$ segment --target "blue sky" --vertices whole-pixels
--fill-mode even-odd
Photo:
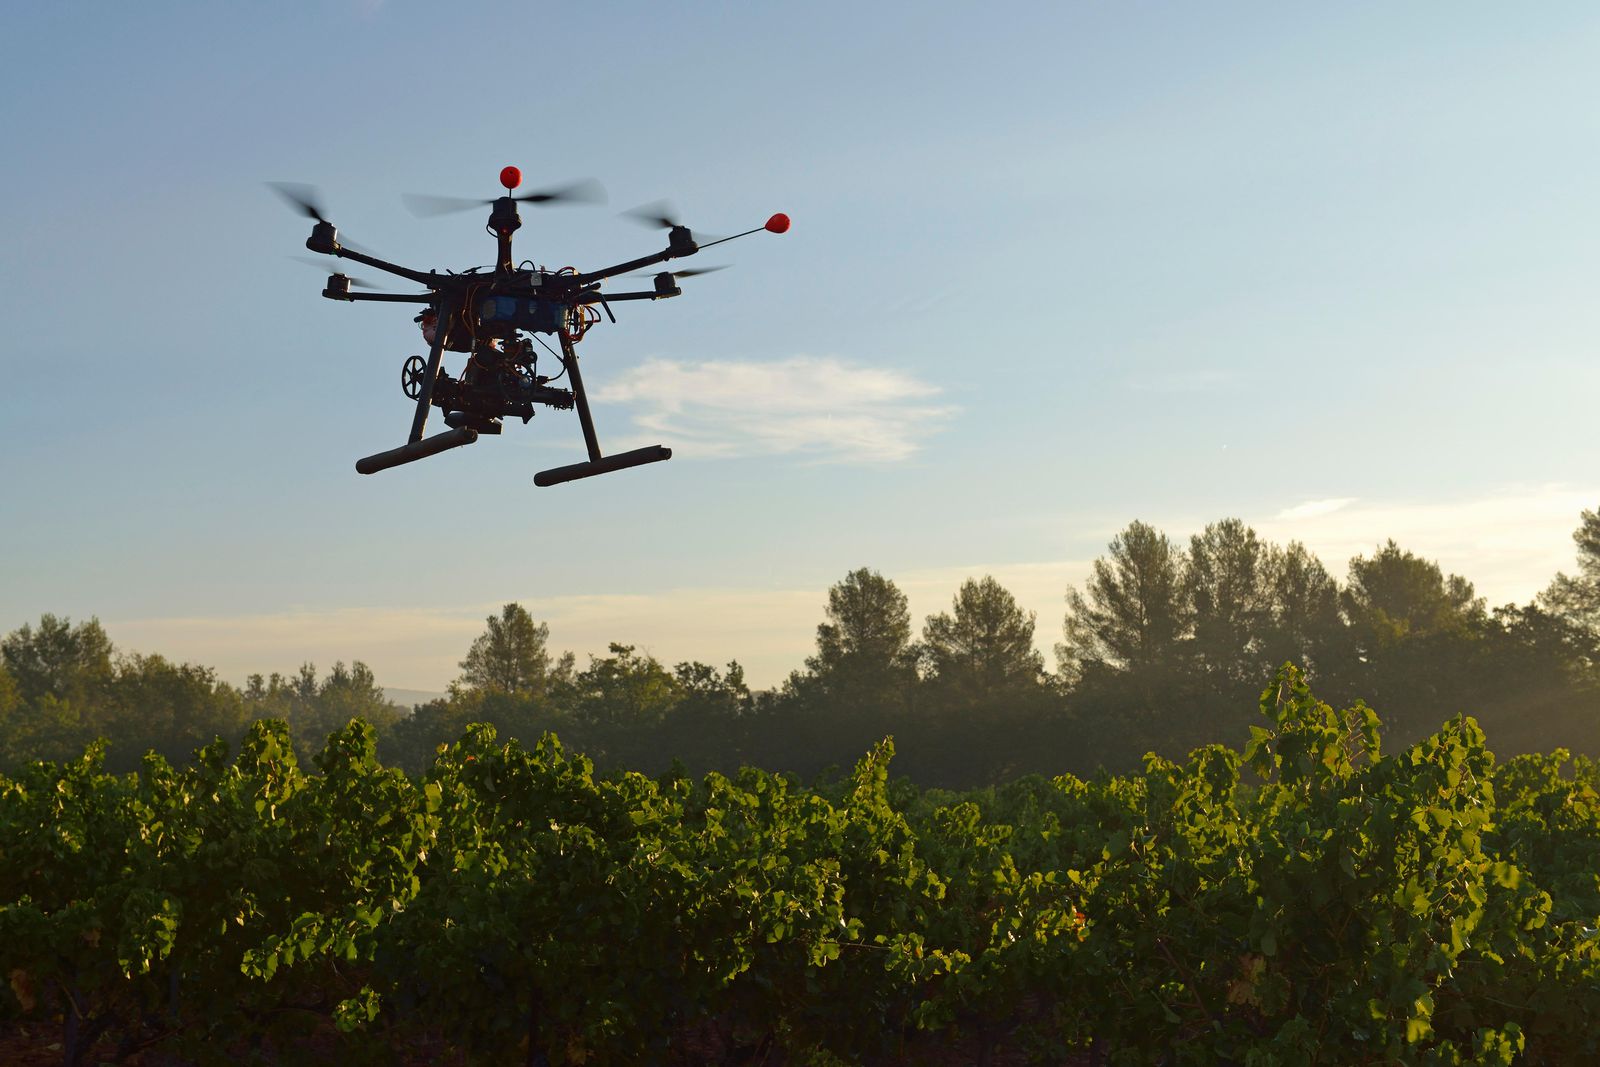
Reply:
[[[1389,536],[1474,580],[1493,603],[1527,599],[1570,562],[1579,510],[1600,504],[1597,327],[1600,12],[1586,4],[547,5],[351,3],[8,7],[0,16],[3,274],[11,300],[0,414],[0,631],[49,613],[100,617],[119,646],[210,664],[225,677],[361,658],[390,686],[442,689],[487,613],[514,599],[551,624],[553,645],[587,654],[616,639],[674,660],[743,661],[757,684],[774,684],[810,651],[828,586],[859,565],[878,569],[908,590],[916,620],[946,607],[962,577],[994,573],[1038,616],[1041,648],[1059,639],[1063,592],[1135,517],[1182,537],[1234,514],[1276,539],[1301,538],[1335,571]],[[581,347],[603,447],[669,443],[672,462],[542,491],[532,473],[583,457],[576,419],[553,411],[470,448],[365,478],[353,460],[403,441],[410,420],[398,367],[422,346],[408,310],[322,301],[319,274],[293,262],[309,228],[263,188],[272,179],[317,183],[341,232],[389,259],[454,270],[493,259],[476,215],[416,220],[400,204],[403,191],[489,197],[508,162],[534,187],[594,175],[610,192],[606,208],[526,209],[516,252],[551,266],[598,267],[660,246],[617,211],[666,196],[693,226],[735,233],[783,209],[795,226],[704,253],[737,268],[686,282],[684,299],[622,308]]]

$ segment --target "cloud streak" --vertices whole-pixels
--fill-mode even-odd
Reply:
[[[900,462],[911,457],[955,408],[934,402],[940,389],[896,370],[851,365],[833,357],[796,357],[773,363],[714,361],[691,363],[659,358],[648,360],[595,390],[597,401],[631,407],[635,425],[666,445],[683,445],[688,455],[720,457],[767,454],[801,457],[813,462],[854,463]]]
[[[1336,577],[1343,579],[1347,562],[1356,555],[1369,555],[1387,539],[1471,580],[1492,605],[1531,600],[1560,571],[1573,571],[1577,552],[1570,536],[1579,523],[1582,510],[1595,507],[1600,491],[1562,486],[1513,487],[1492,495],[1414,503],[1346,498],[1312,501],[1284,509],[1271,518],[1253,524],[1260,535],[1277,542],[1300,540],[1319,557]]]
[[[1311,519],[1334,513],[1356,502],[1356,498],[1332,498],[1308,501],[1301,504],[1285,508],[1274,516],[1274,521],[1289,522]]]

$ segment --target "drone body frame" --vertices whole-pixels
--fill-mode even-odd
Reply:
[[[535,485],[548,486],[672,458],[672,450],[658,444],[605,456],[599,445],[575,347],[602,310],[615,322],[610,303],[673,298],[682,294],[673,272],[657,273],[649,290],[602,293],[604,280],[687,256],[734,237],[698,244],[689,228],[665,218],[652,220],[669,229],[666,249],[591,272],[514,266],[511,237],[521,225],[517,201],[542,202],[564,198],[565,193],[512,194],[522,179],[516,167],[506,167],[500,176],[507,193],[491,201],[460,201],[464,206],[491,205],[488,228],[497,237],[497,259],[493,272],[441,273],[414,269],[389,262],[341,243],[337,231],[307,194],[282,185],[278,190],[316,221],[305,247],[316,253],[353,261],[416,283],[427,290],[418,294],[352,292],[352,279],[342,273],[331,274],[321,296],[351,302],[393,302],[423,305],[438,315],[427,362],[413,356],[402,372],[402,386],[417,403],[406,444],[359,459],[357,472],[371,474],[474,443],[481,434],[500,434],[502,416],[532,417],[534,405],[576,410],[589,459],[536,474]],[[537,374],[537,354],[528,335],[554,335],[560,351],[544,346],[562,365],[554,379]],[[442,372],[444,351],[469,352],[469,366],[458,380]],[[443,408],[448,430],[424,437],[431,407]],[[736,238],[765,229],[779,234],[788,230],[789,219],[780,213]],[[570,390],[549,384],[565,375]]]

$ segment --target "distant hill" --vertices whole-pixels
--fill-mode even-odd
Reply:
[[[434,700],[447,698],[448,693],[384,687],[383,691],[387,700],[402,707],[408,712],[416,705],[427,703]]]

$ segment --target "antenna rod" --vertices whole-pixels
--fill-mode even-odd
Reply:
[[[785,214],[780,212],[773,215],[761,226],[734,235],[698,245],[701,250],[763,230],[779,234],[785,233],[790,227],[790,218]]]
[[[711,242],[698,245],[701,250],[708,248],[767,228],[762,226]]]

